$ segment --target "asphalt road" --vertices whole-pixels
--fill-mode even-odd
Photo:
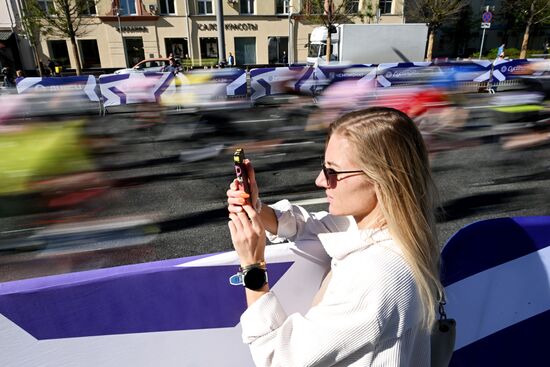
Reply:
[[[324,210],[323,191],[315,187],[314,181],[319,171],[324,145],[324,131],[304,131],[305,119],[300,115],[277,108],[222,110],[205,116],[200,114],[182,114],[167,116],[163,124],[151,126],[143,123],[133,115],[122,114],[92,121],[89,131],[95,137],[108,137],[108,143],[98,150],[94,158],[103,176],[111,181],[111,187],[104,195],[93,202],[94,212],[83,221],[103,220],[134,230],[138,228],[138,234],[126,232],[99,237],[90,234],[90,225],[83,225],[80,238],[60,241],[59,236],[36,248],[0,254],[0,281],[204,254],[231,250],[225,203],[225,191],[233,177],[232,154],[235,147],[243,145],[256,170],[262,201],[268,204],[284,198],[299,202],[311,211]],[[432,155],[432,168],[440,193],[439,229],[441,246],[460,228],[475,221],[494,217],[550,215],[550,144],[517,151],[505,150],[497,136],[477,130],[478,136],[485,135],[481,144],[438,152]],[[146,225],[133,225],[130,219],[146,220]],[[500,122],[494,120],[486,124],[492,128]],[[4,226],[13,218],[3,218]]]

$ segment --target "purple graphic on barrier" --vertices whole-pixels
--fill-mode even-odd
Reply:
[[[428,82],[431,77],[432,71],[438,73],[440,68],[435,68],[431,66],[431,63],[427,62],[409,62],[405,63],[391,63],[378,65],[377,70],[377,80],[380,86],[387,87],[406,84],[416,84]]]
[[[271,90],[267,91],[264,85],[269,83],[268,79],[273,79],[273,75],[276,74],[276,68],[261,68],[257,69],[250,69],[250,96],[253,100],[270,94]],[[266,83],[259,83],[260,80],[264,81]]]
[[[173,73],[149,73],[144,73],[114,74],[100,76],[99,81],[104,106],[107,107],[127,104],[149,102],[157,102],[162,94],[166,92],[168,88],[173,87],[171,83],[174,77]]]
[[[226,90],[227,92],[227,96],[246,96],[247,90],[246,71],[241,69],[232,68],[230,69],[222,69],[223,71],[216,73],[215,80],[227,84]]]
[[[444,269],[442,276],[442,281],[445,286],[459,281],[487,269],[491,268],[550,246],[550,217],[517,217],[515,218],[502,218],[473,223],[463,228],[450,239],[449,243],[460,243],[460,247],[456,245],[445,246],[442,252],[442,265]]]
[[[530,62],[526,59],[519,59],[515,60],[504,60],[500,62],[495,62],[494,69],[495,71],[499,71],[506,79],[513,79],[525,74],[532,73],[528,68]]]
[[[178,267],[171,265],[176,261],[170,260],[167,267],[162,261],[154,267],[134,265],[136,271],[126,271],[106,276],[97,277],[94,270],[73,276],[71,283],[61,282],[57,284],[49,277],[48,288],[38,287],[21,292],[25,281],[32,284],[34,280],[18,281],[18,293],[9,293],[9,283],[0,284],[0,313],[39,340],[104,335],[231,327],[237,326],[241,314],[246,308],[243,286],[229,286],[228,278],[237,272],[237,265],[197,267]],[[293,263],[270,263],[269,270],[270,285],[274,285]]]
[[[353,64],[349,65],[322,66],[318,67],[326,77],[326,78],[331,80],[331,82],[336,82],[346,80],[355,80],[360,79],[364,77],[373,71],[376,66],[369,64]]]
[[[315,90],[314,86],[310,84],[313,84],[307,82],[313,77],[314,67],[305,67],[302,74],[297,80],[294,86],[296,91],[302,92],[305,93],[309,92],[310,94],[314,94]]]
[[[250,70],[251,99],[254,100],[265,96],[288,93],[290,91],[295,92],[301,90],[296,88],[297,86],[303,78],[302,73],[309,68],[302,66],[294,66],[292,67],[262,68],[254,69]]]
[[[95,102],[99,101],[99,96],[96,90],[97,83],[95,77],[90,75],[91,76],[78,76],[56,77],[34,77],[18,78],[16,86],[19,94],[28,93],[39,90],[56,91],[60,90],[69,91],[74,95],[80,93],[83,97]]]
[[[457,327],[455,348],[449,367],[489,366],[537,366],[547,359],[547,332],[550,325],[550,288],[548,275],[550,268],[550,217],[523,217],[490,219],[471,224],[463,228],[450,239],[442,250],[442,280],[446,289],[447,317],[456,319]],[[509,353],[502,351],[517,351]]]

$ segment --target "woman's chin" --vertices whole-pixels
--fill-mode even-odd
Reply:
[[[341,210],[337,209],[339,208],[333,204],[329,204],[328,211],[331,215],[338,216],[343,215]]]

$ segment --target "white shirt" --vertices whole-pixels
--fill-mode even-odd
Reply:
[[[429,332],[421,327],[421,304],[412,271],[402,256],[399,248],[386,230],[359,230],[352,217],[337,217],[324,213],[309,214],[303,208],[292,205],[286,200],[273,205],[279,220],[277,236],[269,235],[271,240],[280,241],[285,237],[292,240],[306,238],[315,234],[331,258],[332,278],[321,301],[304,315],[298,314],[287,315],[273,292],[269,292],[254,303],[241,316],[244,342],[249,344],[254,361],[257,366],[282,366],[287,367],[310,366],[409,366],[430,367],[430,341]]]

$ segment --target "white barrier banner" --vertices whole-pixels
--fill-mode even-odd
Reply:
[[[141,73],[115,74],[103,75],[99,77],[100,88],[103,99],[103,103],[105,107],[147,102],[154,102],[159,100],[162,95],[171,94],[175,92],[175,86],[173,82],[174,74],[168,73]]]

